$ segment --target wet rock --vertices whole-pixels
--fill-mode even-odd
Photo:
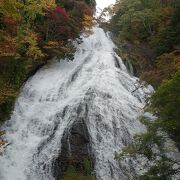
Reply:
[[[68,167],[72,166],[75,168],[76,172],[83,174],[85,171],[84,166],[84,162],[88,159],[91,164],[92,167],[91,152],[89,143],[90,143],[89,135],[88,130],[85,124],[83,119],[80,119],[71,126],[71,128],[66,130],[64,134],[61,143],[62,141],[62,146],[60,155],[58,159],[56,161],[54,165],[55,170],[54,171],[54,177],[56,177],[58,179],[64,175],[68,168]]]

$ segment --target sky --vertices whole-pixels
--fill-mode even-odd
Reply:
[[[96,0],[97,6],[99,8],[104,9],[102,8],[106,7],[111,4],[114,4],[116,0]]]
[[[104,8],[112,4],[115,4],[116,0],[96,0],[97,5],[96,8],[96,17],[98,17],[101,13]],[[106,16],[105,19],[108,20],[111,18],[108,16]]]

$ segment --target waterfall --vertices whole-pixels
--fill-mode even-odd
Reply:
[[[3,136],[9,143],[3,154],[0,158],[0,180],[54,180],[57,178],[55,174],[55,166],[62,155],[62,140],[66,141],[68,151],[73,151],[70,142],[73,142],[73,138],[68,136],[72,131],[76,133],[78,130],[77,124],[80,122],[82,131],[87,133],[80,132],[82,137],[86,135],[84,142],[89,144],[87,148],[93,160],[93,174],[100,180],[121,180],[130,179],[127,174],[131,177],[138,170],[138,166],[128,159],[124,164],[114,159],[116,153],[119,153],[124,146],[132,142],[133,137],[136,133],[143,132],[146,128],[139,122],[139,118],[142,114],[146,101],[146,94],[153,92],[152,87],[140,85],[139,79],[130,75],[126,67],[114,51],[115,46],[109,37],[100,27],[94,27],[92,35],[83,38],[83,43],[78,45],[73,62],[64,60],[59,61],[55,61],[39,70],[36,74],[27,81],[22,89],[20,94],[16,101],[10,120],[6,122],[3,128],[7,133]],[[66,155],[70,157],[73,152]],[[56,173],[59,168],[56,167]]]

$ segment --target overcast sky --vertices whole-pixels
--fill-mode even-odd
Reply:
[[[104,8],[112,4],[115,4],[116,0],[96,0],[97,5],[96,10],[96,17],[98,17],[101,13]],[[108,16],[104,19],[108,20],[111,18]]]
[[[102,9],[105,7],[106,7],[111,4],[114,4],[116,0],[96,0],[97,6],[98,7]]]

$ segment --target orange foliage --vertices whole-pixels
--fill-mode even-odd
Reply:
[[[180,67],[180,46],[176,46],[174,51],[170,53],[166,53],[158,57],[157,60],[156,66],[153,70],[149,71],[147,71],[140,77],[156,87],[165,79],[166,79],[170,78],[172,74],[176,72]]]
[[[63,41],[59,42],[55,41],[48,41],[43,48],[47,49],[51,49],[58,48],[64,44],[64,42]]]
[[[43,47],[47,52],[48,50],[48,54],[55,54],[57,56],[62,56],[71,52],[71,50],[68,46],[67,48],[65,43],[64,42],[64,41],[48,41]]]
[[[16,51],[16,39],[8,34],[4,32],[1,29],[0,32],[1,35],[6,34],[2,37],[4,37],[0,43],[0,57],[10,57],[12,56],[17,57],[18,55]]]
[[[83,23],[83,27],[87,28],[91,28],[93,25],[93,17],[85,14],[83,20],[82,25]]]
[[[17,23],[13,18],[9,17],[6,17],[6,16],[2,18],[2,22],[6,27],[6,32],[10,33],[12,35],[16,35],[17,31]]]

